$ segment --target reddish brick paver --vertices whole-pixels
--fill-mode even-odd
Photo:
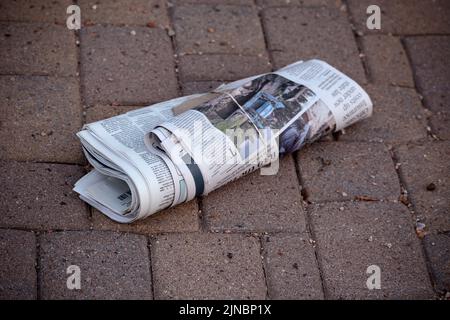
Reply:
[[[194,232],[199,230],[199,212],[197,204],[195,200],[191,201],[191,202],[169,209],[157,213],[145,219],[132,224],[118,224],[106,217],[95,209],[93,209],[92,220],[92,228],[98,230],[110,230],[135,233],[140,234],[150,234],[176,232]]]
[[[433,293],[420,246],[419,241],[412,232],[412,224],[408,210],[400,204],[357,202],[323,204],[314,206],[311,210],[311,216],[324,278],[325,288],[328,297],[335,299],[394,298],[433,298]],[[368,290],[366,283],[368,278],[367,269],[371,265],[379,266],[381,273],[381,290]]]
[[[159,26],[167,27],[169,23],[165,2],[162,0],[129,0],[125,2],[117,0],[81,0],[78,1],[83,17],[85,25],[93,24],[97,23],[104,24],[131,25],[146,25],[153,28]]]
[[[34,233],[32,232],[14,230],[0,229],[0,255],[2,262],[0,265],[0,299],[4,300],[7,299],[36,299],[37,295],[37,291],[36,259],[36,242]]]
[[[174,69],[174,65],[170,40],[165,31],[157,28],[139,27],[94,26],[81,29],[81,72],[84,77],[83,88],[85,102],[88,106],[96,104],[147,104],[175,97],[178,93],[178,89]],[[155,86],[155,82],[165,85]]]
[[[450,286],[450,233],[446,233],[436,234],[426,236],[424,241],[427,257],[429,257],[432,274],[434,284],[437,290],[441,293],[445,293]]]
[[[260,0],[132,0],[126,1],[80,0],[82,28],[79,32],[66,29],[67,7],[72,1],[15,0],[0,3],[0,177],[2,214],[0,218],[0,299],[107,298],[170,299],[174,298],[313,299],[398,298],[402,299],[443,297],[450,292],[449,271],[449,140],[449,64],[450,6],[447,0]],[[75,135],[82,125],[184,94],[209,91],[227,81],[274,70],[290,62],[312,58],[324,59],[362,84],[374,101],[374,116],[282,160],[278,176],[251,175],[199,199],[165,211],[131,225],[116,224],[78,199],[72,189],[76,180],[87,171],[79,165],[86,163]],[[378,4],[382,9],[381,31],[366,29],[367,5]],[[366,285],[369,265],[379,265],[381,272],[381,290],[369,290]],[[81,290],[67,290],[67,266],[81,267]]]
[[[277,7],[282,6],[294,6],[315,7],[327,6],[334,7],[341,7],[343,4],[342,0],[256,0],[257,4],[258,4],[262,6]]]
[[[215,191],[202,199],[202,207],[208,228],[212,230],[261,231],[293,231],[304,232],[306,227],[305,216],[302,206],[302,200],[292,157],[289,156],[280,161],[280,170],[277,175],[263,176],[256,172],[252,174],[246,179],[238,180]]]
[[[230,55],[186,55],[179,58],[180,78],[182,82],[187,82],[211,80],[230,81],[236,80],[259,74],[270,72],[271,68],[268,58],[265,56],[258,57],[252,56]]]
[[[369,85],[365,87],[375,106],[372,117],[364,120],[346,129],[344,134],[340,136],[340,140],[345,141],[358,141],[381,142],[389,144],[395,144],[427,138],[427,114],[421,103],[419,94],[414,89],[399,87],[395,87],[384,85]]]
[[[386,147],[380,144],[329,142],[313,145],[300,151],[298,161],[307,199],[312,202],[348,200],[363,197],[380,200],[396,200],[400,195],[400,185],[394,168],[394,164]]]
[[[85,123],[89,123],[105,119],[111,117],[126,113],[128,112],[143,107],[141,106],[121,106],[111,105],[113,106],[105,105],[94,105],[96,106],[86,108],[84,112],[85,114]]]
[[[418,89],[424,97],[425,106],[432,111],[431,120],[432,129],[440,138],[450,140],[450,113],[449,109],[450,101],[450,59],[448,58],[450,54],[450,36],[428,36],[426,37],[414,37],[406,39],[406,45],[412,61]]]
[[[88,232],[71,231],[45,234],[41,236],[40,248],[39,271],[40,277],[41,299],[152,299],[149,256],[146,238],[138,235],[104,232]],[[79,266],[81,278],[81,290],[68,290],[67,285],[67,268],[72,265]]]
[[[0,180],[3,191],[0,195],[0,200],[2,204],[2,214],[0,218],[0,227],[39,229],[45,230],[58,229],[74,229],[89,228],[89,224],[87,206],[79,201],[78,197],[72,190],[74,183],[86,172],[80,167],[75,165],[8,162],[0,161],[1,176]]]
[[[0,158],[13,160],[76,163],[83,162],[80,145],[74,134],[81,127],[82,119],[79,90],[79,84],[76,78],[65,78],[38,76],[0,76],[0,107],[2,111],[0,116],[1,122],[0,133],[1,147]]]
[[[5,21],[47,22],[55,23],[54,22],[61,24],[66,22],[66,8],[74,2],[70,0],[54,0],[50,1],[42,0],[15,0],[13,1],[3,1],[0,5],[0,20]]]
[[[410,144],[399,147],[396,152],[400,166],[400,173],[415,209],[415,212],[420,220],[428,226],[428,229],[439,231],[446,231],[450,230],[450,221],[449,217],[450,205],[450,142],[446,141],[444,142],[432,142],[422,145],[418,145]]]
[[[263,20],[269,49],[276,69],[301,59],[305,60],[314,58],[321,59],[326,61],[359,82],[366,82],[365,76],[356,43],[345,13],[335,8],[271,8],[263,11]]]
[[[414,87],[413,75],[409,65],[409,61],[401,42],[398,37],[383,35],[374,35],[370,36],[362,37],[363,50],[368,66],[371,80],[375,83],[382,85],[388,85],[386,84],[408,87]]]
[[[182,91],[183,95],[188,95],[192,94],[199,93],[209,92],[215,89],[223,83],[225,83],[222,81],[197,81],[193,82],[189,82],[183,83],[182,87]]]
[[[33,24],[23,23],[8,23],[2,22],[0,25],[2,32],[0,36],[0,74],[23,74],[75,76],[77,68],[77,59],[75,35],[64,26],[45,23],[37,23]]]
[[[232,299],[265,299],[266,291],[262,261],[260,254],[260,244],[259,239],[240,235],[204,234],[177,234],[160,236],[152,241],[152,269],[154,273],[154,290],[156,299],[219,299],[223,298]]]
[[[323,299],[322,284],[314,252],[313,244],[307,233],[303,234],[279,234],[267,236],[263,238],[263,246],[265,250],[265,266],[267,275],[268,291],[270,299]]]
[[[174,21],[178,50],[183,53],[219,53],[252,54],[256,55],[265,53],[264,39],[262,30],[256,9],[251,7],[243,6],[232,6],[218,5],[214,6],[198,5],[178,6],[174,8]]]
[[[375,1],[371,0],[347,0],[351,14],[354,20],[357,30],[364,33],[387,33],[411,35],[424,34],[447,34],[450,30],[450,24],[448,18],[448,13],[450,10],[450,3],[445,0],[379,0]],[[381,30],[367,30],[366,23],[368,15],[366,13],[368,6],[374,4],[378,5],[382,11]]]
[[[171,2],[178,5],[189,4],[200,4],[221,5],[226,4],[229,5],[237,5],[250,6],[254,5],[254,0],[174,0]]]

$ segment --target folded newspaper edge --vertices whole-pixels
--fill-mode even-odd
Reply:
[[[295,151],[333,131],[338,131],[372,114],[372,103],[370,97],[356,82],[323,61],[311,60],[305,62],[299,61],[272,73],[259,75],[222,85],[210,93],[190,95],[159,103],[104,120],[88,124],[77,134],[86,157],[94,169],[76,183],[74,189],[83,200],[117,222],[128,223],[144,218],[164,209],[189,201],[198,196],[207,194],[225,184],[260,168],[267,169],[278,160],[279,155]]]

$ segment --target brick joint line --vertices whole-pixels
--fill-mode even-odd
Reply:
[[[148,236],[146,237],[147,243],[148,256],[149,264],[149,268],[151,283],[151,289],[152,299],[155,300],[154,280],[153,266],[152,263],[151,244],[151,240],[150,236]]]
[[[200,231],[207,232],[209,231],[206,215],[204,211],[203,200],[203,199],[201,196],[196,198],[196,199],[198,210],[197,214],[199,222],[199,227]]]
[[[169,36],[172,48],[172,58],[174,62],[176,81],[177,79],[177,91],[179,96],[181,95],[182,91],[182,85],[179,72],[179,56],[177,48],[176,38],[177,34],[176,35],[175,27],[173,21],[174,10],[173,7],[169,7],[167,1],[165,4],[168,17],[169,25],[169,30],[173,30],[174,33],[175,31],[175,35],[173,36],[167,35]]]
[[[354,18],[347,0],[343,0],[343,2],[346,8],[346,12],[345,14],[350,25],[354,38],[359,55],[360,60],[363,67],[366,78],[368,82],[372,82],[372,78],[370,72],[369,66],[365,58],[365,56],[362,44],[360,38],[357,33],[355,22]]]
[[[85,102],[84,97],[84,85],[82,79],[82,70],[81,65],[82,61],[81,48],[81,39],[80,32],[81,34],[81,29],[75,31],[76,51],[77,64],[76,71],[78,75],[77,77],[78,81],[78,88],[80,100],[81,118],[82,124],[83,126],[86,122]],[[78,5],[79,0],[74,0],[74,4]]]
[[[41,242],[41,236],[40,232],[35,232],[36,250],[35,271],[36,269],[36,298],[37,300],[41,300],[41,263],[40,258],[41,250],[40,246]]]
[[[261,263],[263,272],[264,280],[266,288],[266,299],[269,300],[270,298],[270,293],[268,281],[267,276],[267,272],[265,264],[266,264],[267,252],[266,252],[263,238],[264,236],[262,235],[258,237],[260,247]]]
[[[401,36],[400,41],[400,42],[406,54],[406,57],[408,61],[412,71],[414,86],[415,91],[419,94],[421,106],[426,110],[429,110],[425,104],[424,103],[423,99],[424,95],[422,91],[419,88],[417,84],[417,79],[415,67],[412,60],[411,54],[408,47],[405,43],[405,38]],[[436,131],[435,133],[431,122],[431,117],[426,117],[427,133],[427,135],[432,137],[437,135]],[[427,129],[430,127],[431,131]]]
[[[408,204],[405,204],[401,201],[399,202],[405,205],[410,214],[414,219],[414,226],[415,226],[417,216],[416,211],[415,205],[411,202],[410,197],[410,193],[408,189],[406,181],[404,178],[400,169],[396,167],[396,170],[400,185],[402,189],[407,191],[408,200]],[[420,243],[421,250],[424,260],[428,276],[428,278],[435,293],[438,294],[438,292],[434,284],[435,283],[433,275],[431,266],[431,262],[426,251],[424,243],[421,239],[418,239]],[[399,159],[396,153],[395,149],[390,152],[392,160],[394,161],[394,164],[399,162]],[[415,233],[414,227],[412,231]]]
[[[267,54],[271,66],[272,72],[273,70],[273,59],[271,50],[269,50],[269,48],[267,36],[267,32],[265,24],[264,19],[262,19],[262,10],[264,9],[258,9],[257,15],[260,23],[261,29],[263,34],[264,44]],[[257,0],[253,0],[255,1]]]
[[[327,286],[326,288],[325,278],[323,274],[322,267],[320,260],[319,253],[317,247],[316,238],[313,229],[312,220],[309,213],[308,204],[304,209],[305,218],[306,226],[306,230],[308,235],[314,242],[313,248],[316,266],[318,270],[321,284],[322,291],[325,299],[329,296]],[[301,175],[298,158],[298,152],[293,154],[295,169],[298,182],[301,189],[301,196],[303,201],[307,202],[308,195],[304,186],[303,179]],[[305,193],[302,191],[305,190]]]

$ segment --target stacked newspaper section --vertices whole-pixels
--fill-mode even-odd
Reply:
[[[299,61],[275,72],[245,79],[221,86],[212,92],[179,98],[137,110],[118,116],[86,125],[78,134],[86,157],[94,169],[76,183],[74,190],[79,193],[81,198],[114,220],[123,223],[128,223],[208,193],[227,183],[258,169],[277,162],[279,154],[293,152],[331,132],[343,129],[355,122],[370,116],[372,112],[372,103],[366,92],[353,80],[324,62],[317,60]]]

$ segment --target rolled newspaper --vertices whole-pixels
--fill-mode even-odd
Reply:
[[[81,198],[117,222],[127,223],[144,218],[164,209],[191,200],[197,196],[205,195],[225,184],[260,168],[263,174],[276,174],[279,155],[293,152],[331,132],[340,130],[372,114],[372,103],[368,95],[356,82],[323,61],[310,60],[296,62],[275,72],[256,76],[223,85],[209,93],[192,95],[171,100],[86,125],[78,134],[86,157],[94,169],[76,183],[74,190],[79,193]]]

